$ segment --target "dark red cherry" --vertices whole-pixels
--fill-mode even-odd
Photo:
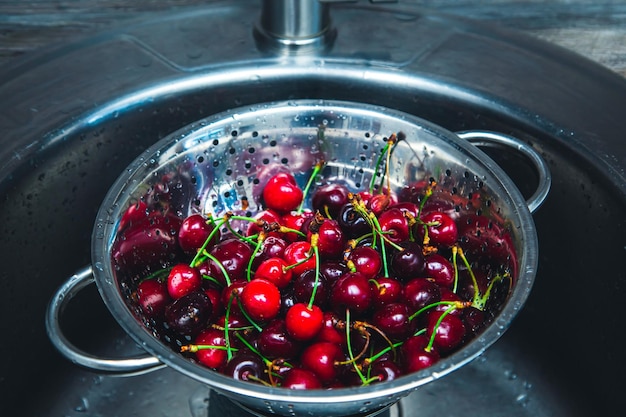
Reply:
[[[281,303],[281,295],[279,290],[276,285],[266,279],[260,278],[255,278],[244,286],[240,296],[240,301],[241,305],[245,311],[253,320],[261,322],[266,322],[276,317],[280,311]]]
[[[270,225],[274,224],[280,226],[281,218],[280,214],[273,210],[268,209],[258,212],[253,218],[257,221],[248,223],[246,234],[248,236],[258,235],[262,230],[271,235],[278,236],[278,232],[270,232]]]
[[[425,264],[425,260],[423,254],[422,246],[416,242],[412,241],[404,241],[399,243],[402,249],[394,252],[391,258],[391,266],[393,270],[400,279],[406,281],[406,280],[420,276],[424,270]]]
[[[299,368],[292,368],[285,373],[280,385],[284,388],[296,390],[305,390],[322,388],[322,384],[318,377],[312,372],[308,370]]]
[[[411,313],[405,303],[391,303],[378,308],[374,313],[372,317],[372,324],[378,329],[384,333],[387,337],[393,341],[402,341],[413,334],[415,329],[415,325],[413,321],[409,320]]]
[[[207,239],[215,228],[214,224],[209,222],[205,217],[199,214],[192,214],[183,220],[178,233],[178,241],[181,248],[187,253],[195,255],[200,248],[204,245]],[[210,241],[204,248],[208,250],[220,240],[220,233],[218,230],[213,236]]]
[[[167,283],[167,289],[170,296],[174,299],[178,299],[185,295],[198,290],[202,287],[202,279],[198,270],[186,264],[176,264],[171,270],[168,276]]]
[[[437,363],[441,357],[435,347],[427,351],[427,348],[430,339],[422,334],[423,335],[413,336],[407,339],[400,348],[402,358],[403,368],[406,373],[416,372],[427,368]]]
[[[223,369],[223,373],[228,376],[237,380],[257,383],[261,380],[267,380],[265,372],[267,368],[261,358],[257,355],[249,351],[240,351],[231,358]]]
[[[349,272],[339,279],[332,288],[331,293],[331,305],[338,313],[344,313],[346,308],[350,309],[354,314],[362,314],[369,310],[372,304],[372,295],[368,279],[363,275],[357,272]]]
[[[404,300],[412,311],[416,312],[424,307],[437,302],[441,300],[441,291],[439,286],[432,281],[422,278],[415,278],[408,281],[404,286]]]
[[[157,279],[147,279],[139,282],[137,289],[137,297],[139,305],[146,316],[150,318],[158,318],[162,317],[166,306],[172,301],[167,290],[167,285]]]
[[[192,336],[196,334],[206,326],[213,313],[210,299],[203,291],[197,291],[188,294],[176,300],[172,303],[168,305],[165,311],[165,318],[169,327],[180,334]]]
[[[227,286],[227,280],[223,270],[225,270],[230,282],[245,280],[246,274],[245,274],[252,252],[252,248],[244,242],[236,238],[229,238],[222,241],[211,249],[210,253],[220,264],[211,259],[207,260],[204,266],[198,267],[204,275],[208,275],[212,277],[222,284]]]
[[[332,219],[325,219],[318,229],[318,239],[317,244],[320,256],[320,257],[328,260],[340,258],[346,246],[347,240],[343,231],[336,221]]]
[[[372,296],[372,303],[374,308],[378,308],[390,303],[399,302],[403,296],[403,292],[404,288],[400,281],[394,278],[388,277],[379,277],[375,279],[370,279],[370,284]]]
[[[350,270],[347,267],[343,262],[336,260],[331,260],[327,261],[321,261],[319,273],[325,280],[329,287],[333,287],[331,286],[344,274]]]
[[[300,353],[301,348],[301,344],[292,337],[287,331],[284,319],[277,318],[265,325],[258,338],[257,343],[257,347],[260,353],[269,359],[275,359],[279,358],[286,359],[291,359]]]
[[[314,211],[318,211],[324,215],[331,218],[335,218],[337,217],[342,206],[349,202],[348,201],[349,191],[346,186],[336,183],[320,185],[315,191],[312,197],[312,207]]]
[[[444,317],[444,312],[438,311],[433,311],[428,314],[428,319],[427,336],[430,337],[434,332],[434,346],[436,346],[438,350],[447,352],[454,349],[461,344],[465,336],[466,331],[465,326],[462,320],[459,316],[451,314],[446,314]]]
[[[318,342],[330,342],[341,346],[345,346],[346,342],[346,330],[340,329],[339,322],[339,316],[334,312],[325,312],[323,315],[323,323],[322,328],[315,339]]]
[[[430,278],[436,283],[441,286],[451,288],[454,284],[455,274],[453,264],[446,258],[438,253],[434,253],[426,256],[425,261],[423,276]]]
[[[293,175],[284,172],[277,174],[270,178],[263,190],[263,200],[267,208],[274,210],[279,213],[286,213],[297,209],[302,201],[303,193],[297,184]]]
[[[357,246],[349,252],[347,259],[348,266],[356,272],[358,272],[365,276],[365,278],[370,279],[376,278],[382,269],[382,259],[380,253],[371,247],[365,246]]]
[[[293,292],[296,301],[307,304],[309,303],[314,292],[315,292],[313,303],[318,306],[324,308],[327,304],[329,288],[323,275],[317,275],[315,269],[311,269],[304,272],[293,281]]]
[[[337,221],[340,226],[345,232],[347,237],[354,239],[371,232],[372,228],[369,223],[362,214],[357,211],[352,203],[348,203],[341,207],[337,217]]]
[[[402,375],[402,372],[399,366],[391,360],[387,359],[388,360],[378,360],[372,363],[369,372],[370,378],[377,378],[378,382],[391,381],[396,379]]]
[[[397,203],[396,198],[386,193],[381,194],[376,194],[371,196],[367,202],[367,206],[374,215],[379,216],[391,206]]]

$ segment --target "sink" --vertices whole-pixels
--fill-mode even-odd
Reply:
[[[430,415],[584,416],[616,413],[626,405],[622,391],[626,385],[613,377],[626,371],[621,303],[626,295],[626,273],[622,263],[626,248],[626,147],[623,109],[626,102],[626,81],[591,62],[555,46],[480,23],[399,5],[333,4],[332,21],[337,33],[331,46],[303,53],[261,49],[252,29],[259,15],[257,3],[233,1],[173,14],[153,15],[135,24],[32,55],[3,70],[0,86],[0,221],[2,225],[0,285],[4,296],[1,310],[6,323],[0,348],[0,414],[49,415],[151,415],[249,415],[230,401],[170,369],[124,378],[83,370],[60,357],[47,339],[44,324],[45,306],[56,288],[78,269],[90,263],[90,241],[95,215],[107,190],[128,164],[146,148],[172,131],[216,112],[256,103],[304,98],[345,100],[382,105],[411,113],[454,131],[473,129],[494,130],[515,136],[531,144],[547,159],[553,176],[549,198],[534,215],[540,246],[540,262],[534,289],[525,307],[504,336],[478,360],[446,377],[425,386],[384,412],[391,416]],[[109,316],[95,288],[88,288],[68,306],[63,324],[70,338],[83,349],[117,357],[142,353]],[[525,162],[500,150],[486,150],[516,181],[524,195],[532,194],[537,180]]]

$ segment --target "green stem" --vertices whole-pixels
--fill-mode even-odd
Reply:
[[[219,224],[213,221],[214,227],[213,229],[205,240],[203,244],[199,249],[189,265],[190,267],[195,268],[199,264],[199,260],[204,252],[205,254],[206,249],[210,242],[219,231],[219,230],[227,220],[226,218],[222,218]]]
[[[350,332],[351,327],[350,322],[350,310],[346,308],[346,322],[345,326],[346,330],[346,338],[347,350],[352,364],[362,382],[362,384],[366,384],[366,379],[356,363],[352,349],[351,343]]]
[[[324,165],[324,161],[319,161],[315,166],[303,190],[303,197],[301,202],[296,212],[299,214],[304,210],[304,206],[306,198],[315,179],[321,170]]]
[[[451,306],[451,307],[445,310],[438,319],[434,327],[428,344],[425,348],[424,350],[428,352],[430,352],[432,349],[437,332],[438,329],[441,323],[445,317],[446,316],[455,310],[456,310],[456,306]]]

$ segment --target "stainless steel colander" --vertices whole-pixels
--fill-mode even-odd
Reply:
[[[118,373],[137,373],[168,366],[203,383],[258,414],[337,416],[376,413],[423,385],[452,372],[478,356],[501,336],[526,301],[535,278],[538,256],[538,242],[531,213],[542,203],[550,188],[550,174],[541,157],[522,141],[498,133],[473,131],[455,134],[422,119],[386,108],[356,103],[306,100],[263,104],[222,113],[197,122],[161,140],[135,160],[113,185],[103,202],[93,229],[92,244],[92,264],[69,279],[50,301],[47,318],[48,333],[55,346],[73,362],[92,369]],[[277,171],[288,169],[303,186],[318,161],[326,162],[318,181],[342,182],[355,191],[369,185],[386,136],[402,131],[406,136],[391,155],[389,179],[392,191],[398,192],[409,183],[436,178],[441,188],[462,196],[480,194],[486,214],[502,220],[510,231],[517,259],[514,284],[508,299],[496,319],[480,335],[459,351],[443,359],[431,368],[390,381],[364,387],[303,391],[273,388],[235,380],[191,362],[164,344],[143,324],[125,295],[112,259],[112,250],[122,213],[135,201],[163,184],[169,187],[170,205],[181,218],[197,211],[218,216],[228,211],[253,215],[260,210],[260,195],[265,179]],[[65,305],[80,289],[94,281],[111,313],[130,336],[148,353],[147,357],[126,359],[98,358],[79,350],[66,339],[60,327],[60,316]],[[528,157],[539,173],[539,188],[527,202],[500,167],[469,141],[483,144],[513,147]]]

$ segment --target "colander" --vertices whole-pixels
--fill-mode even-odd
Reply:
[[[528,144],[504,134],[482,131],[454,133],[418,117],[390,109],[367,104],[324,100],[295,100],[285,102],[267,103],[232,110],[201,120],[165,137],[138,157],[111,187],[99,210],[92,234],[92,264],[82,269],[64,283],[50,301],[46,321],[49,337],[58,350],[71,361],[93,370],[128,375],[145,372],[168,366],[199,381],[257,414],[329,416],[370,415],[378,413],[420,387],[461,367],[477,357],[500,337],[523,306],[534,282],[538,259],[538,242],[531,213],[541,205],[550,187],[550,173],[544,161]],[[438,181],[438,189],[459,196],[480,195],[482,213],[497,221],[510,232],[515,253],[514,279],[506,301],[493,322],[468,344],[430,368],[389,381],[362,387],[302,391],[266,386],[235,380],[192,362],[159,340],[140,317],[112,260],[112,251],[123,213],[132,204],[160,187],[167,186],[171,197],[169,204],[180,218],[198,212],[219,216],[228,211],[253,215],[262,209],[260,195],[264,182],[272,173],[288,169],[303,187],[318,162],[324,161],[324,166],[315,183],[340,182],[355,190],[363,189],[370,182],[387,136],[401,131],[406,138],[398,143],[389,163],[389,184],[394,192],[399,192],[408,184],[433,178]],[[99,358],[76,348],[63,334],[59,321],[65,306],[76,293],[94,281],[111,314],[127,333],[147,352],[147,356],[125,359]],[[496,163],[471,142],[484,146],[506,146],[522,153],[537,168],[539,180],[536,192],[526,201],[512,181]]]

